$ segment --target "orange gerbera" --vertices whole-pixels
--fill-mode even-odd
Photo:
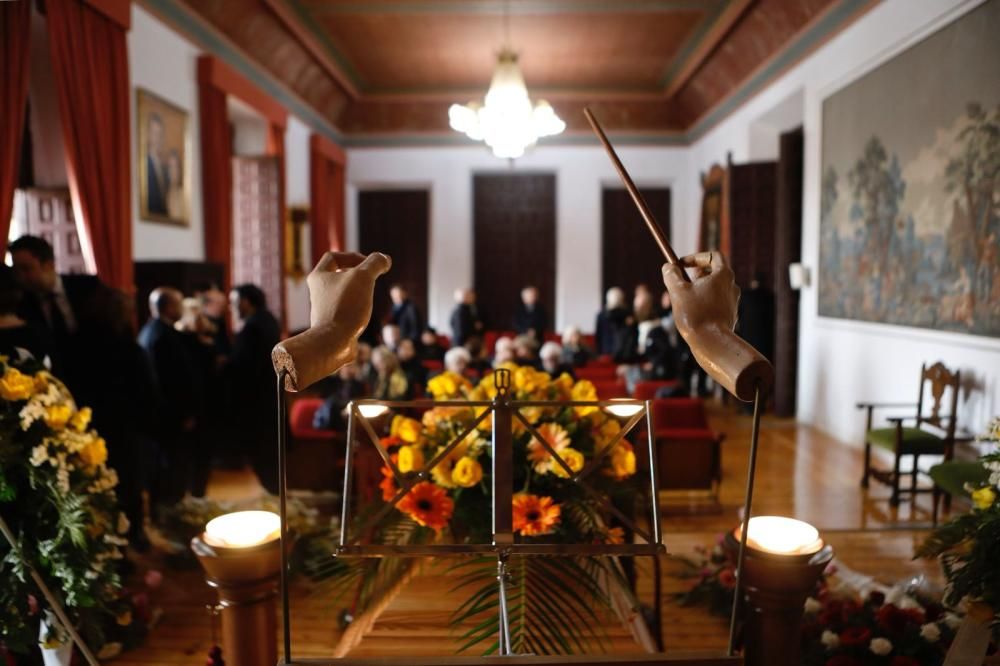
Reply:
[[[396,484],[394,474],[388,465],[383,465],[381,469],[383,478],[379,485],[382,492],[382,497],[383,501],[388,502],[395,496],[399,489]],[[391,458],[395,464],[398,460],[397,454],[391,454]]]
[[[441,487],[429,482],[421,482],[413,487],[402,500],[398,503],[397,507],[416,521],[420,525],[439,531],[446,526],[453,513],[454,507],[454,502]]]
[[[561,510],[559,505],[554,503],[551,497],[534,495],[523,493],[518,493],[513,496],[513,529],[525,536],[539,535],[549,533],[559,523]]]
[[[554,451],[558,453],[569,447],[571,443],[569,433],[557,423],[549,422],[536,428],[538,434]],[[527,447],[527,458],[534,466],[535,471],[540,474],[549,472],[554,461],[551,455],[538,439],[533,437]]]

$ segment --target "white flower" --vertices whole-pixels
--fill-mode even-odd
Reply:
[[[30,400],[22,409],[19,414],[22,430],[27,431],[36,421],[44,419],[47,414],[45,407],[38,401],[34,400]]]
[[[870,643],[870,650],[875,654],[881,656],[886,656],[892,651],[893,647],[892,643],[887,638],[873,638]]]
[[[32,466],[38,467],[45,463],[48,459],[48,447],[44,444],[40,444],[32,449],[32,454],[29,461]]]
[[[952,629],[957,629],[961,625],[962,621],[962,617],[954,613],[950,612],[945,614],[944,621],[947,626]]]
[[[927,642],[932,643],[937,642],[941,635],[940,629],[936,623],[928,623],[921,625],[920,634]]]
[[[899,600],[898,606],[902,609],[916,609],[923,610],[919,603],[909,596],[904,596]]]
[[[808,597],[804,604],[804,613],[816,613],[820,611],[822,607],[821,603],[814,598]]]
[[[839,636],[835,633],[829,630],[824,630],[821,636],[821,642],[827,649],[832,650],[837,648],[840,644]]]

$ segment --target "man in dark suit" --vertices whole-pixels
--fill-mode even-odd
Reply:
[[[158,501],[168,505],[179,501],[191,486],[194,439],[193,434],[197,426],[197,418],[202,406],[201,383],[187,344],[182,335],[174,326],[181,316],[182,293],[173,288],[161,287],[154,290],[149,297],[150,318],[139,333],[138,340],[150,361],[158,394],[159,408],[158,439],[166,465],[159,475],[159,483],[154,484]]]
[[[533,286],[528,286],[521,290],[521,302],[517,309],[513,323],[515,329],[519,335],[532,335],[539,344],[543,341],[543,336],[548,327],[548,319],[544,308],[538,303],[539,293],[537,288]]]
[[[241,325],[235,337],[226,370],[234,403],[231,421],[239,441],[244,442],[251,462],[262,485],[273,494],[278,493],[277,452],[276,444],[277,424],[276,378],[271,360],[271,351],[280,339],[280,325],[268,308],[264,292],[253,284],[244,284],[236,287],[230,292],[230,304]]]
[[[146,208],[148,213],[166,216],[168,212],[166,195],[170,186],[169,179],[163,158],[163,141],[164,129],[162,120],[158,114],[152,112],[147,120],[146,171]]]
[[[456,305],[450,317],[450,324],[452,332],[452,338],[451,342],[453,346],[463,346],[470,336],[481,336],[484,330],[484,323],[476,302],[476,293],[470,289],[460,289],[455,292]]]
[[[390,297],[392,301],[392,308],[389,322],[399,327],[402,337],[419,343],[421,333],[423,329],[423,319],[416,305],[409,299],[407,291],[400,285],[396,284],[390,288]]]
[[[61,275],[56,272],[53,248],[45,239],[25,234],[9,246],[16,280],[26,292],[20,306],[19,314],[25,321],[46,331],[53,344],[52,355],[53,371],[63,379],[72,390],[78,390],[81,378],[74,371],[74,363],[82,332],[92,324],[96,309],[94,305],[102,291],[108,289],[93,275]]]

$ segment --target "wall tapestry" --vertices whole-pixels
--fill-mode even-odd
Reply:
[[[824,100],[823,107],[819,315],[1000,337],[1000,38],[1000,0],[990,0]]]

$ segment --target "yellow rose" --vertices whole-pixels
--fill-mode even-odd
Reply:
[[[86,445],[80,450],[79,455],[84,464],[88,467],[96,467],[107,461],[107,454],[106,443],[103,438],[95,437]]]
[[[996,492],[990,487],[985,487],[974,491],[971,494],[974,505],[981,510],[985,510],[992,506],[996,498]]]
[[[566,448],[558,452],[560,456],[574,473],[578,472],[583,469],[585,461],[584,455],[580,452],[571,448]],[[567,474],[565,469],[557,461],[553,460],[551,464],[551,468],[552,473],[559,477],[565,478],[569,478],[569,474]]]
[[[9,401],[16,401],[27,400],[33,395],[35,388],[35,382],[33,377],[25,375],[15,368],[8,368],[2,377],[0,377],[0,397]]]
[[[456,481],[454,478],[454,471],[461,460],[465,458],[469,448],[468,439],[460,443],[446,455],[444,459],[440,462],[431,470],[433,479],[436,484],[446,488],[452,488],[456,487]],[[435,453],[436,456],[446,447],[439,447]]]
[[[46,410],[45,421],[48,426],[54,430],[60,430],[64,428],[71,417],[72,413],[72,408],[68,405],[57,404],[48,406]]]
[[[558,391],[561,399],[569,399],[572,394],[573,384],[573,380],[572,376],[564,372],[555,380],[554,384]]]
[[[432,394],[435,399],[444,399],[458,396],[461,388],[466,388],[470,385],[466,379],[455,373],[446,371],[430,379],[427,384],[427,390]]]
[[[69,425],[78,432],[82,432],[86,430],[92,418],[92,410],[88,407],[84,407],[76,412],[69,420]]]
[[[405,442],[410,443],[415,443],[419,440],[421,433],[421,423],[412,418],[396,415],[391,422],[390,435],[398,437]]]
[[[456,485],[465,488],[473,487],[481,481],[483,476],[483,469],[479,462],[469,457],[463,457],[457,463],[452,471],[452,479]]]
[[[401,473],[421,470],[425,462],[423,452],[419,447],[410,445],[400,447],[398,454],[397,465]]]
[[[610,455],[610,460],[611,466],[607,473],[617,480],[622,480],[634,474],[636,470],[636,460],[634,452],[631,445],[626,441],[620,441],[612,451]]]
[[[573,385],[571,392],[571,399],[574,401],[579,401],[583,402],[594,401],[598,399],[596,389],[592,383],[588,380],[582,380]],[[580,416],[585,416],[598,410],[598,407],[576,407],[575,412]]]
[[[594,434],[595,441],[599,450],[601,450],[608,446],[617,434],[621,431],[621,427],[618,421],[614,419],[607,418],[595,429]]]

